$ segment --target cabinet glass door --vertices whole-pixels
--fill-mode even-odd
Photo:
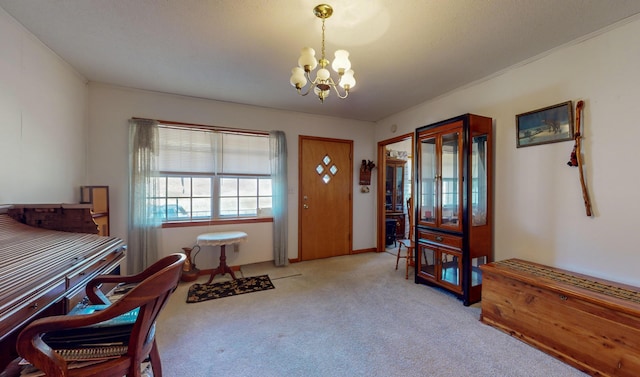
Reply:
[[[442,226],[447,227],[459,228],[461,223],[461,196],[460,165],[461,157],[460,132],[454,132],[442,135],[441,174],[441,196],[442,204],[439,222]]]
[[[447,251],[446,249],[440,249],[440,281],[445,282],[457,288],[461,287],[461,272],[462,268],[461,263],[461,256],[460,252]]]
[[[404,184],[403,180],[404,176],[404,166],[397,166],[395,169],[395,190],[396,194],[394,211],[399,212],[403,212],[404,205],[403,204],[404,200],[403,195],[404,189],[403,184]]]
[[[387,164],[386,168],[385,181],[385,207],[386,211],[393,211],[393,200],[394,174],[395,170],[393,166]]]
[[[419,273],[420,274],[429,278],[434,279],[437,277],[437,273],[436,269],[438,260],[437,255],[437,248],[431,247],[426,245],[420,244],[419,247],[418,263]]]
[[[482,274],[479,266],[486,264],[488,259],[487,256],[481,256],[472,259],[471,268],[471,286],[476,286],[482,284]]]
[[[487,149],[488,137],[485,133],[481,135],[474,135],[472,139],[471,158],[471,172],[472,185],[471,189],[472,209],[472,225],[475,226],[485,225],[487,222],[487,208],[488,202],[487,187],[487,166],[488,162]]]
[[[418,204],[419,214],[419,222],[434,224],[436,219],[437,197],[437,172],[438,162],[437,157],[436,138],[433,137],[420,140],[420,196]]]

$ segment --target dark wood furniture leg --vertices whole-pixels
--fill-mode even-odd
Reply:
[[[224,275],[224,274],[229,273],[234,280],[236,280],[236,278],[233,271],[226,263],[226,257],[225,246],[227,245],[221,245],[220,263],[218,267],[212,271],[209,279],[206,284],[207,284],[211,283],[215,276],[215,275],[219,274]]]
[[[1,374],[0,372],[0,377],[19,377],[21,374],[22,366],[18,363],[20,362],[22,358],[18,356],[18,358],[12,361],[5,369]]]

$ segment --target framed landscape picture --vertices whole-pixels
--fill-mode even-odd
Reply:
[[[564,141],[573,140],[574,135],[573,116],[573,110],[572,101],[562,103],[521,114],[516,115],[516,123],[517,131],[516,135],[518,148],[523,147]]]

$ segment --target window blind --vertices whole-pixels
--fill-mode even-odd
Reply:
[[[240,133],[236,134],[228,131],[205,130],[193,128],[165,127],[159,126],[159,144],[160,150],[159,169],[163,172],[182,172],[212,174],[265,175],[270,175],[269,146],[269,140],[267,136]]]

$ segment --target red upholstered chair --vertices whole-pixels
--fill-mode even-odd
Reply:
[[[162,377],[161,363],[154,335],[156,318],[177,286],[185,259],[185,254],[176,253],[159,260],[140,274],[129,276],[103,275],[93,279],[86,287],[87,294],[92,304],[109,304],[106,298],[99,288],[101,283],[137,283],[135,287],[104,309],[91,314],[56,316],[38,319],[30,324],[20,333],[17,343],[18,353],[50,377],[73,376],[89,377],[90,376],[137,377],[141,376],[141,363],[149,357],[154,377]],[[80,368],[69,369],[64,358],[41,339],[42,335],[53,331],[57,332],[96,324],[120,316],[136,308],[140,308],[129,336],[127,351],[118,357]]]
[[[396,271],[398,268],[399,260],[403,258],[406,260],[406,269],[405,278],[408,279],[409,267],[415,265],[414,256],[415,246],[413,217],[414,215],[413,210],[412,199],[410,196],[407,200],[407,208],[409,227],[409,238],[402,240],[398,240],[399,245],[398,248],[396,266]],[[403,246],[406,250],[403,256],[402,254]]]

